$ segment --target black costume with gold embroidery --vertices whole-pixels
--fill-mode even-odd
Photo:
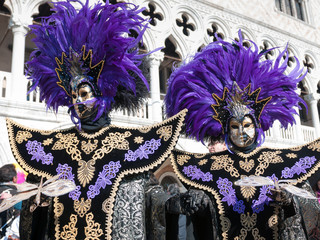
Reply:
[[[239,153],[235,154],[231,154],[227,151],[213,154],[195,154],[176,150],[171,153],[171,161],[176,173],[183,182],[194,187],[205,190],[214,196],[218,215],[219,228],[221,233],[222,239],[273,239],[275,240],[280,238],[279,220],[281,209],[269,196],[271,186],[266,186],[258,188],[252,187],[240,187],[233,184],[237,179],[252,175],[269,177],[274,180],[287,179],[297,179],[299,184],[306,180],[311,180],[319,174],[320,160],[320,140],[318,140],[300,147],[285,149],[273,149],[265,148],[257,149],[249,154]],[[302,214],[303,220],[310,221],[310,214]],[[315,206],[315,210],[319,212],[320,206]],[[300,207],[308,208],[308,204]],[[289,224],[294,225],[291,221]],[[313,217],[313,221],[317,221]]]
[[[110,125],[93,134],[87,134],[79,131],[75,128],[65,130],[43,131],[26,128],[7,118],[7,125],[11,147],[15,157],[21,166],[27,171],[38,176],[50,177],[61,173],[61,177],[72,180],[77,184],[77,189],[69,194],[54,199],[55,239],[111,239],[113,210],[114,202],[120,181],[127,175],[146,172],[163,162],[169,155],[176,143],[185,114],[185,111],[161,123],[152,126],[137,128],[118,127]]]

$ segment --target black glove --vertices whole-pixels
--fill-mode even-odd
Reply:
[[[181,206],[183,214],[188,215],[190,215],[201,212],[206,208],[211,200],[205,192],[201,190],[189,189],[191,190],[189,190],[183,194],[181,194]]]
[[[210,199],[205,193],[205,192],[201,190],[197,190],[191,189],[186,192],[181,194],[177,194],[170,198],[166,203],[166,209],[169,213],[176,214],[181,214],[188,215],[188,216],[202,211],[206,208],[211,200]]]
[[[275,203],[280,205],[283,206],[289,206],[292,202],[292,197],[287,191],[280,189],[279,190],[271,188],[270,191],[272,193],[268,194],[267,195],[267,196],[274,200]]]

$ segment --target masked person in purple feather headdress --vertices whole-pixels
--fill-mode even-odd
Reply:
[[[239,31],[239,40],[231,43],[221,40],[208,45],[187,62],[175,70],[168,80],[168,90],[165,100],[167,116],[171,116],[185,108],[189,109],[185,119],[184,131],[186,135],[202,142],[223,139],[229,151],[207,154],[194,154],[174,149],[171,155],[171,161],[175,172],[184,183],[201,190],[192,189],[185,194],[186,200],[190,202],[191,216],[194,230],[191,235],[196,239],[239,239],[306,239],[311,230],[303,224],[312,222],[310,216],[314,216],[306,209],[309,205],[313,212],[320,212],[320,207],[301,197],[298,201],[283,190],[279,192],[274,187],[265,185],[235,186],[234,182],[247,176],[255,175],[263,176],[276,182],[281,179],[298,178],[298,183],[303,184],[305,180],[313,180],[320,165],[316,157],[317,151],[310,146],[292,149],[281,149],[257,148],[264,143],[264,134],[277,119],[283,128],[295,122],[294,117],[300,103],[305,104],[296,91],[297,85],[305,76],[296,58],[296,66],[290,73],[286,73],[287,69],[288,54],[286,48],[272,60],[265,58],[267,52],[278,50],[276,48],[260,52],[257,45],[251,41],[251,47],[244,46],[241,31]],[[209,195],[216,208],[211,207],[207,199]]]
[[[299,102],[303,102],[295,91],[297,87],[297,83],[303,79],[302,71],[298,65],[289,75],[285,75],[287,58],[282,61],[286,51],[281,52],[275,60],[261,60],[271,49],[261,53],[253,41],[250,50],[241,45],[243,36],[239,35],[240,42],[229,43],[222,40],[214,44],[209,45],[199,53],[194,56],[193,60],[176,69],[168,81],[168,93],[166,97],[166,110],[169,117],[180,109],[187,108],[189,111],[186,117],[186,123],[185,130],[188,135],[201,141],[220,136],[224,138],[230,151],[250,152],[264,142],[264,132],[270,128],[275,120],[279,120],[283,128],[294,123],[294,115]]]
[[[60,178],[72,180],[77,187],[67,195],[52,199],[43,199],[39,208],[31,212],[32,200],[24,203],[20,225],[21,239],[78,239],[166,239],[165,212],[177,211],[175,200],[160,187],[150,171],[164,162],[177,142],[186,111],[158,124],[140,128],[118,127],[110,124],[109,112],[116,109],[136,111],[148,95],[148,82],[140,68],[146,54],[139,54],[139,48],[147,23],[140,15],[142,10],[133,4],[120,3],[116,4],[100,4],[90,7],[88,1],[78,10],[69,1],[54,3],[54,13],[49,17],[42,20],[41,25],[30,25],[36,47],[27,64],[27,73],[33,84],[30,91],[39,89],[41,99],[50,108],[56,111],[62,106],[68,107],[72,120],[77,126],[69,129],[48,131],[36,130],[21,126],[8,119],[7,123],[10,141],[17,160],[28,174],[28,181],[41,177],[48,178],[58,174]]]

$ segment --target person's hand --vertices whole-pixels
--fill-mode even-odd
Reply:
[[[0,198],[1,199],[6,199],[11,197],[13,196],[9,193],[5,191],[1,193]]]
[[[181,202],[182,210],[185,215],[191,215],[197,212],[199,212],[205,209],[208,205],[210,201],[210,198],[206,195],[204,191],[191,189],[192,190],[189,190],[185,193],[180,195],[181,199],[180,198]]]
[[[270,191],[271,193],[266,195],[269,195],[267,196],[274,200],[277,204],[284,205],[289,205],[291,202],[292,198],[285,190],[281,189],[277,189],[271,188]]]

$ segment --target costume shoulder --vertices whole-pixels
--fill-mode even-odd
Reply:
[[[186,183],[206,190],[211,189],[219,179],[223,177],[234,180],[239,179],[243,176],[248,176],[253,175],[269,177],[274,176],[278,179],[297,179],[299,184],[306,180],[313,182],[320,167],[320,139],[301,146],[290,148],[279,149],[265,148],[259,148],[248,154],[239,153],[235,154],[225,151],[218,153],[197,154],[178,150],[174,150],[171,155],[171,162],[178,176]]]
[[[86,162],[86,168],[90,169],[87,162],[91,160],[95,161],[104,158],[108,155],[109,161],[121,161],[123,168],[128,170],[132,168],[137,172],[142,172],[150,169],[159,164],[167,158],[177,142],[186,111],[185,110],[172,117],[160,123],[148,126],[136,128],[132,127],[121,127],[112,125],[108,126],[93,134],[88,134],[81,132],[74,127],[62,130],[41,130],[29,128],[21,125],[10,119],[6,119],[10,145],[15,158],[23,169],[30,173],[48,178],[58,174],[60,168],[73,165],[84,166]]]

